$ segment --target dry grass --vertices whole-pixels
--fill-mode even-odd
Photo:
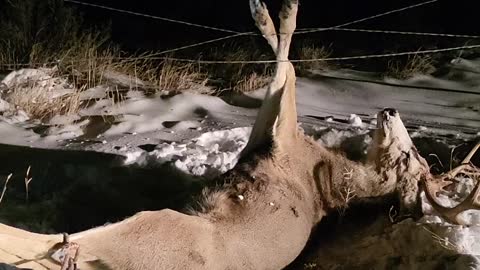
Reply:
[[[237,92],[249,92],[267,86],[270,82],[274,66],[271,64],[247,64],[231,63],[233,64],[211,65],[205,67],[207,73],[214,78],[213,85],[222,90],[229,90]],[[248,49],[241,45],[237,44],[227,44],[219,48],[216,48],[209,53],[209,58],[232,62],[238,61],[261,60],[271,60],[272,56],[264,55],[261,51]]]
[[[77,89],[72,92],[56,97],[55,96],[53,91],[49,91],[43,87],[39,87],[34,83],[26,86],[18,86],[14,88],[9,96],[8,95],[7,101],[15,106],[15,109],[20,109],[26,112],[30,118],[38,119],[42,121],[47,120],[56,115],[71,115],[77,113],[81,106],[80,93]]]
[[[317,263],[305,263],[304,265],[304,269],[316,269],[318,267]]]
[[[75,39],[79,36],[82,20],[73,10],[64,6],[64,2],[60,0],[8,0],[4,2],[0,11],[0,46],[0,64],[7,64],[28,63],[33,64],[42,61],[49,61],[56,60],[55,52],[59,52],[64,48],[70,48],[71,42],[75,43]]]
[[[386,76],[387,76],[399,79],[407,79],[419,74],[428,74],[432,73],[435,69],[433,63],[434,63],[432,57],[428,55],[414,54],[416,55],[409,56],[405,61],[397,60],[393,60],[389,61],[387,67]]]
[[[242,92],[240,93],[248,92],[250,91],[259,89],[266,86],[270,83],[271,79],[271,75],[261,74],[257,74],[255,71],[236,82],[232,89],[237,92]]]
[[[3,200],[5,193],[6,192],[8,183],[12,176],[12,174],[10,174],[6,177],[2,191],[0,195],[0,205]]]
[[[322,59],[329,58],[331,54],[331,50],[323,46],[319,47],[314,45],[306,44],[301,46],[296,50],[296,54],[298,59],[302,60],[317,59]],[[326,61],[313,61],[309,62],[299,62],[294,65],[299,71],[318,70],[324,70],[333,68],[332,64]]]
[[[145,54],[136,58],[134,57],[124,59],[114,63],[107,70],[113,70],[139,79],[143,84],[143,89],[150,92],[165,91],[174,92],[191,91],[204,94],[211,94],[212,90],[207,86],[208,78],[206,74],[202,72],[199,66],[191,63],[182,63],[167,59],[159,61]]]
[[[193,91],[201,93],[210,93],[208,88],[206,86],[208,80],[206,75],[202,73],[197,65],[189,63],[185,64],[177,63],[168,60],[164,60],[157,72],[158,76],[151,79],[159,89],[177,92],[187,90]]]
[[[142,81],[141,89],[148,92],[153,93],[164,90],[171,92],[179,92],[187,90],[207,94],[211,94],[211,88],[207,88],[207,76],[201,72],[199,67],[193,64],[185,64],[166,60],[162,61],[152,58],[147,55],[124,57],[118,48],[107,45],[107,41],[98,34],[87,33],[77,38],[75,42],[70,43],[71,46],[54,53],[54,58],[59,60],[56,66],[58,70],[54,77],[48,81],[30,82],[9,89],[10,94],[4,99],[14,105],[15,109],[22,109],[32,118],[43,120],[47,120],[55,115],[67,115],[77,113],[83,103],[79,98],[81,91],[104,84],[116,84],[109,81],[104,74],[115,72],[123,76],[130,77],[133,81],[137,80]],[[63,80],[73,85],[72,93],[53,98],[55,90],[45,86],[45,83],[52,83],[56,80]],[[52,52],[48,50],[42,50],[40,46],[34,46],[35,50],[31,52],[32,60],[41,62],[52,58]],[[137,84],[130,87],[136,88]]]
[[[448,237],[443,237],[437,234],[425,226],[423,226],[423,229],[431,235],[432,239],[433,239],[443,248],[450,251],[459,252],[463,252],[464,250],[465,249],[449,241]]]
[[[57,67],[57,78],[64,78],[74,89],[72,93],[53,98],[52,90],[36,82],[13,86],[5,99],[17,109],[22,109],[32,118],[47,120],[55,115],[76,114],[83,104],[79,97],[83,90],[105,84],[126,90],[133,88],[144,91],[148,94],[166,91],[173,93],[188,91],[205,94],[212,94],[227,90],[242,92],[252,91],[268,85],[274,65],[229,64],[225,65],[200,65],[169,60],[161,60],[148,53],[137,55],[128,55],[109,42],[108,30],[98,30],[82,31],[81,18],[71,10],[63,5],[63,1],[55,0],[44,2],[40,0],[10,0],[0,20],[3,26],[0,30],[0,65],[13,64],[12,68],[18,69],[17,63],[27,63],[31,68],[46,67]],[[207,58],[230,61],[247,60],[266,60],[272,58],[258,51],[235,44],[225,44],[222,48],[212,49]],[[127,78],[127,84],[116,85],[107,74],[119,74],[123,78]],[[56,16],[38,16],[53,11]],[[48,32],[42,31],[49,28]]]

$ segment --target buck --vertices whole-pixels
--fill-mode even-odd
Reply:
[[[400,192],[404,187],[419,184],[417,179],[400,177],[392,171],[390,161],[397,162],[403,156],[390,153],[386,140],[391,140],[395,134],[387,134],[379,128],[378,147],[371,151],[370,165],[366,166],[349,160],[337,152],[326,149],[298,130],[295,97],[295,70],[287,58],[295,26],[299,0],[284,0],[280,15],[280,25],[278,34],[265,4],[257,0],[250,0],[250,8],[257,26],[272,48],[277,60],[274,78],[269,86],[247,145],[241,155],[241,159],[234,169],[222,176],[223,187],[205,194],[198,211],[188,214],[167,210],[141,212],[117,223],[73,234],[69,238],[61,235],[41,235],[0,224],[0,261],[19,267],[42,269],[48,268],[78,269],[280,269],[290,264],[300,253],[306,244],[314,227],[330,212],[346,206],[350,199],[379,196],[396,192],[406,199],[405,209],[409,209],[415,202],[411,195],[419,190]],[[386,125],[399,118],[389,110],[380,112],[381,122]]]

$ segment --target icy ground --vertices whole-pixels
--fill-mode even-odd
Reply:
[[[245,145],[265,88],[243,95],[216,97],[186,93],[172,96],[166,95],[146,96],[133,85],[126,95],[123,103],[113,104],[109,96],[111,90],[107,85],[85,90],[81,99],[97,101],[74,116],[58,116],[45,123],[29,119],[28,115],[8,104],[8,89],[25,80],[44,80],[43,86],[57,96],[71,92],[66,85],[57,82],[46,73],[36,70],[20,70],[10,74],[2,81],[4,90],[0,97],[0,144],[48,149],[96,151],[120,156],[123,164],[136,167],[153,167],[169,164],[188,174],[213,177],[234,167],[239,153]],[[385,107],[392,107],[398,109],[412,137],[423,155],[428,156],[434,149],[445,167],[450,162],[448,154],[456,145],[480,140],[480,60],[455,59],[435,77],[421,75],[405,81],[378,78],[375,74],[344,70],[312,75],[308,78],[297,78],[297,99],[299,120],[304,131],[325,145],[346,150],[349,157],[361,161],[371,140],[370,133],[376,123],[376,112]],[[465,227],[448,224],[433,211],[422,194],[424,218],[416,222],[409,219],[385,229],[381,220],[365,228],[353,230],[346,229],[336,242],[323,244],[322,251],[306,258],[305,267],[324,269],[480,269],[480,230],[480,212],[470,211],[464,215],[470,226]],[[472,189],[473,183],[467,181],[458,187],[456,197],[442,197],[446,205],[455,204]],[[447,156],[438,154],[446,151]]]

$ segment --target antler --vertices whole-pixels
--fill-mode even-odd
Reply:
[[[473,178],[480,178],[480,168],[478,168],[469,162],[476,152],[480,147],[480,141],[470,152],[462,162],[461,164],[452,170],[446,173],[436,177],[431,175],[425,179],[425,190],[427,198],[434,208],[435,209],[450,222],[462,225],[466,225],[462,221],[458,219],[458,215],[464,211],[472,209],[476,209],[480,210],[480,203],[476,200],[480,192],[480,179],[478,179],[475,187],[465,200],[456,206],[452,208],[445,207],[439,204],[436,198],[436,194],[452,183],[453,179],[460,173]]]

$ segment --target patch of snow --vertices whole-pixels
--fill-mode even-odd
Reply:
[[[10,109],[11,105],[7,102],[0,98],[0,113],[7,111]]]
[[[3,93],[4,97],[8,97],[9,93],[11,93],[13,89],[34,85],[35,90],[43,92],[49,94],[51,99],[57,98],[74,92],[73,87],[66,82],[68,81],[64,78],[54,77],[54,75],[57,70],[56,68],[40,68],[38,69],[22,69],[9,73],[0,83],[6,86],[8,90]]]
[[[38,140],[40,136],[32,131],[24,129],[8,123],[0,121],[0,125],[1,143],[5,144],[22,145],[30,145],[32,141]]]
[[[171,143],[161,143],[151,152],[138,152],[128,153],[126,164],[135,164],[143,166],[158,166],[167,163],[173,164],[177,168],[189,174],[200,176],[215,176],[225,172],[233,168],[237,162],[240,153],[246,144],[251,130],[250,126],[247,128],[236,128],[228,130],[215,131],[205,133],[188,143],[183,144]]]
[[[51,76],[55,70],[53,69],[36,69],[26,68],[24,69],[17,70],[8,74],[1,82],[3,84],[8,88],[12,88],[19,84],[23,84],[28,82],[32,82],[49,80],[52,78]]]
[[[352,127],[360,127],[360,128],[364,126],[364,125],[361,118],[358,115],[354,114],[350,114],[349,121],[349,125],[350,123]]]
[[[78,99],[83,100],[102,99],[106,97],[106,94],[109,89],[107,86],[100,85],[100,86],[93,87],[81,92]]]
[[[30,118],[26,112],[22,110],[11,110],[11,109],[6,112],[3,113],[0,117],[0,121],[3,121],[9,124],[15,124],[22,123],[30,119]]]

